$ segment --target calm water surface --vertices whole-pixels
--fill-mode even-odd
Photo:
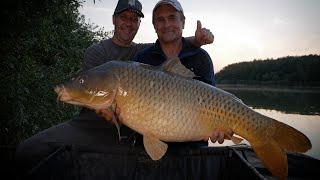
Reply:
[[[297,129],[305,134],[310,140],[312,144],[312,149],[305,153],[306,154],[318,159],[320,159],[320,91],[311,91],[298,89],[296,90],[292,89],[288,90],[282,89],[248,89],[242,88],[244,89],[225,89],[225,90],[234,94],[238,97],[243,100],[244,103],[251,107],[256,111],[262,114],[275,119],[279,121],[283,122]],[[210,143],[211,146],[218,146],[233,145],[232,141],[227,141],[221,145],[217,143]]]

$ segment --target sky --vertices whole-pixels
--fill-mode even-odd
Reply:
[[[196,29],[196,23],[199,19],[203,26],[211,31],[215,37],[213,44],[202,46],[209,54],[213,62],[216,73],[229,64],[246,61],[252,61],[256,59],[261,59],[276,58],[288,56],[296,56],[314,54],[320,54],[320,0],[219,0],[179,0],[182,6],[186,17],[185,27],[183,33],[183,37],[193,36]],[[90,0],[86,0],[79,9],[80,13],[84,15],[87,22],[93,23],[109,31],[114,29],[112,22],[112,16],[118,0],[95,0],[95,4]],[[155,42],[157,37],[152,24],[152,11],[154,6],[159,0],[140,0],[143,6],[143,12],[146,18],[142,18],[140,27],[134,41],[138,43]]]

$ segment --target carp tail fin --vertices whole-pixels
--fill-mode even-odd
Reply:
[[[310,140],[301,132],[294,128],[288,125],[283,123],[267,117],[270,120],[272,120],[273,128],[272,126],[271,132],[273,132],[268,139],[261,141],[256,140],[252,142],[250,142],[255,152],[262,161],[266,167],[270,170],[272,174],[280,179],[286,179],[288,172],[288,167],[287,156],[286,151],[297,152],[305,152],[312,147]]]
[[[281,148],[285,149],[286,151],[297,152],[305,152],[310,149],[311,149],[312,146],[310,140],[303,133],[288,125],[278,121],[276,121],[275,130],[275,134],[274,132],[273,138]]]
[[[268,141],[270,142],[258,143],[251,143],[251,145],[253,149],[257,155],[261,160],[268,170],[275,176],[282,180],[286,179],[288,172],[287,156],[285,151],[279,147],[275,141]]]

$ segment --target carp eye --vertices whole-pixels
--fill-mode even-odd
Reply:
[[[82,79],[79,79],[79,83],[82,84],[84,83],[84,79],[80,78]]]

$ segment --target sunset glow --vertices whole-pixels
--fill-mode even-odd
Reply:
[[[196,21],[201,20],[203,27],[209,28],[215,36],[215,40],[213,44],[202,47],[211,55],[216,72],[229,64],[244,61],[250,61],[257,59],[277,58],[286,56],[290,56],[314,54],[320,54],[320,22],[318,19],[320,16],[320,1],[314,0],[301,1],[299,0],[284,0],[280,1],[274,0],[265,1],[255,0],[245,0],[241,1],[233,0],[224,1],[212,0],[197,0],[197,2],[184,0],[180,0],[185,12],[186,20],[186,24],[183,36],[193,36],[196,28]],[[83,7],[79,9],[80,13],[84,14],[87,20],[98,25],[108,31],[113,29],[111,17],[118,0],[102,0],[95,3],[92,1],[85,2]],[[157,1],[140,0],[143,5],[143,11],[146,17],[142,19],[139,31],[134,40],[136,42],[154,42],[157,38],[151,22],[152,10]]]

